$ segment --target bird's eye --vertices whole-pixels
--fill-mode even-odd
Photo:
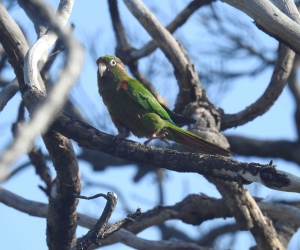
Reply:
[[[115,60],[111,60],[110,63],[111,66],[115,66],[117,64]]]

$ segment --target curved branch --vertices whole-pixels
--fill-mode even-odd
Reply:
[[[295,22],[278,9],[278,8],[269,1],[253,0],[221,0],[224,2],[242,11],[254,19],[255,24],[266,33],[278,40],[279,42],[283,43],[289,47],[297,53],[300,54],[300,25]]]
[[[74,0],[61,0],[58,8],[56,18],[52,18],[52,28],[48,29],[46,33],[32,46],[26,55],[24,63],[24,80],[26,84],[30,84],[38,88],[43,92],[45,92],[45,87],[42,80],[41,80],[38,68],[38,63],[42,56],[47,55],[48,50],[49,50],[58,38],[57,31],[54,30],[58,28],[61,29],[66,25],[72,10]],[[40,12],[40,17],[44,17],[47,20],[46,16],[52,16],[51,12],[46,13],[45,9],[41,6],[39,1],[36,1],[35,3],[28,1],[35,6],[35,11]],[[45,63],[47,56],[43,60]]]
[[[116,194],[109,191],[106,195],[101,193],[93,196],[94,197],[87,197],[78,195],[77,198],[86,199],[88,200],[96,198],[101,197],[105,198],[107,201],[105,206],[100,217],[92,228],[92,229],[87,232],[87,234],[82,237],[76,244],[76,245],[71,248],[71,250],[87,249],[92,243],[98,243],[99,240],[104,237],[105,231],[105,227],[106,227],[111,216],[117,204],[117,199],[118,199]]]
[[[233,115],[223,115],[222,129],[226,129],[247,123],[247,122],[252,120],[258,116],[264,114],[274,103],[277,99],[281,93],[287,81],[289,76],[292,69],[295,56],[295,53],[282,44],[279,48],[278,58],[276,63],[274,69],[270,84],[264,93],[256,102],[245,109],[245,110]],[[288,17],[295,21],[296,23],[300,24],[300,16],[298,10],[295,5],[294,1],[287,0],[283,2],[275,0],[273,2],[275,3],[282,12],[281,16],[285,18]],[[272,24],[267,24],[272,27]]]
[[[221,116],[221,130],[239,126],[245,124],[250,121],[263,114],[269,110],[278,98],[282,91],[286,83],[291,71],[293,64],[295,53],[288,48],[284,44],[279,46],[278,58],[276,62],[270,83],[265,91],[259,99],[255,102],[241,111],[235,114],[224,114],[222,109],[220,110]]]
[[[32,118],[29,123],[25,125],[9,148],[4,151],[0,159],[0,182],[5,179],[4,175],[9,166],[24,152],[25,152],[39,132],[43,133],[46,131],[50,124],[58,113],[65,102],[68,92],[72,85],[76,80],[80,72],[83,59],[83,49],[70,35],[66,30],[62,30],[60,24],[52,14],[46,11],[42,11],[43,15],[50,20],[50,25],[53,29],[60,37],[66,46],[67,52],[67,59],[66,64],[62,71],[56,84],[43,104],[39,104],[41,99],[28,97],[31,87],[37,86],[34,84],[28,86],[28,91],[23,92],[23,99],[32,116]],[[16,62],[16,64],[12,63],[13,68],[17,68],[20,62]],[[40,108],[33,113],[38,104]],[[42,98],[43,94],[38,97]]]

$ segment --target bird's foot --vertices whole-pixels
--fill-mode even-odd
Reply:
[[[127,135],[126,137],[126,134],[120,133],[118,135],[114,136],[113,141],[115,141],[119,139],[123,139],[122,140],[126,139]]]
[[[159,135],[156,133],[153,134],[149,139],[144,142],[144,145],[146,145],[150,142],[155,139],[162,139],[169,133],[165,132]]]

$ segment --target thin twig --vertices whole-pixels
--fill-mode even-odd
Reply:
[[[107,201],[106,205],[99,219],[92,229],[84,236],[78,241],[74,247],[72,247],[72,250],[86,249],[87,248],[93,243],[97,244],[99,239],[103,238],[105,230],[106,224],[107,226],[108,221],[112,214],[116,206],[117,202],[117,195],[111,192],[108,192],[107,195],[103,194],[98,194],[91,197],[87,197],[78,195],[74,195],[74,197],[83,199],[87,199],[87,200],[96,198],[101,197],[105,198]]]

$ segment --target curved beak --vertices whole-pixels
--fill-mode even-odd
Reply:
[[[107,67],[106,66],[104,63],[101,62],[98,64],[99,74],[101,78],[103,76],[105,72]]]

